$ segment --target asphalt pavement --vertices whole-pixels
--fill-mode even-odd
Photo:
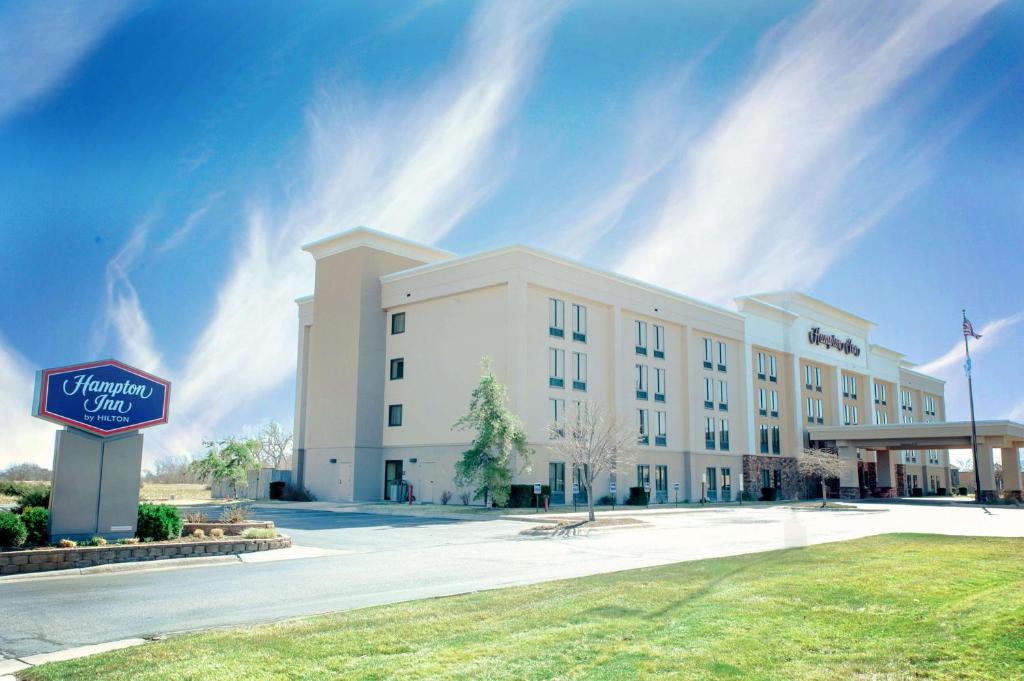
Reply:
[[[891,532],[929,532],[972,535],[1024,536],[1024,511],[1007,508],[945,508],[873,504],[854,511],[793,510],[785,507],[741,507],[689,509],[674,513],[631,512],[645,524],[553,535],[525,532],[533,526],[518,519],[462,520],[286,508],[259,509],[256,516],[271,520],[298,545],[340,550],[341,554],[268,563],[233,563],[213,566],[82,575],[0,583],[0,660],[98,643],[228,625],[243,625],[395,602],[587,575],[696,559],[770,550]]]

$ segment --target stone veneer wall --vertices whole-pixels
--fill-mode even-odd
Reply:
[[[0,552],[0,575],[8,575],[88,567],[116,563],[157,560],[208,555],[229,555],[291,547],[291,539],[286,536],[279,536],[273,539],[242,539],[176,542],[157,542],[129,545],[114,544],[100,547],[52,548]]]
[[[907,488],[906,479],[906,468],[905,464],[895,464],[896,490],[896,495],[902,497],[909,496],[909,492]]]
[[[803,486],[797,468],[796,458],[790,457],[750,455],[743,455],[744,489],[754,494],[755,498],[760,497],[762,469],[772,471],[772,477],[774,481],[774,471],[781,471],[782,498],[791,499],[797,498]]]

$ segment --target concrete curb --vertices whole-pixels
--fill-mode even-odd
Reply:
[[[65,661],[126,648],[147,643],[146,639],[138,638],[130,638],[117,641],[84,646],[22,657],[0,660],[0,677],[0,681],[14,680],[13,674],[35,666],[51,662]]]

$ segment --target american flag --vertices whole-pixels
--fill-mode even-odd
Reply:
[[[970,336],[976,339],[980,339],[982,336],[976,333],[975,332],[971,323],[968,319],[964,318],[963,323],[963,332],[964,336]]]

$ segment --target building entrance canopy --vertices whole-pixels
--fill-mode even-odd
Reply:
[[[894,463],[888,455],[890,451],[908,450],[971,449],[971,422],[926,422],[922,423],[849,426],[811,426],[807,429],[811,446],[836,448],[842,457],[851,457],[856,448],[879,452],[878,466],[890,469]],[[992,448],[1001,449],[1004,485],[1004,490],[1019,496],[1021,492],[1021,468],[1018,449],[1024,446],[1024,424],[1006,420],[976,422],[978,453],[978,470],[982,491],[991,493],[983,496],[994,497],[996,489]],[[889,470],[879,470],[879,479],[890,479]]]

